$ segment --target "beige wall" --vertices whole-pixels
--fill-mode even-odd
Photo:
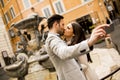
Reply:
[[[9,37],[8,38],[8,33],[6,32],[5,25],[4,25],[2,20],[0,16],[0,62],[2,67],[5,66],[5,63],[2,56],[1,52],[3,51],[7,51],[7,52],[9,56],[10,57],[14,56],[12,49],[12,48]]]
[[[90,0],[90,2],[84,3],[82,3],[82,0],[61,0],[59,1],[63,1],[63,4],[65,8],[65,12],[60,15],[63,15],[65,18],[65,23],[67,23],[72,20],[74,20],[81,17],[86,15],[89,14],[90,14],[92,18],[99,19],[98,22],[99,20],[102,24],[102,21],[104,24],[105,20],[105,16],[108,16],[108,14],[104,5],[103,4],[103,0]],[[4,8],[3,9],[4,13],[9,10],[9,9],[12,5],[14,8],[16,17],[13,20],[12,18],[8,25],[5,25],[7,30],[9,29],[11,24],[17,22],[22,19],[25,18],[31,13],[30,8],[33,7],[35,8],[36,12],[38,12],[40,16],[43,16],[43,13],[41,12],[43,7],[48,5],[51,6],[52,13],[54,14],[55,12],[54,13],[55,9],[54,11],[53,6],[52,2],[53,3],[58,0],[44,0],[41,2],[36,2],[36,0],[30,0],[31,2],[31,6],[29,8],[25,9],[24,8],[24,4],[23,6],[22,0],[4,0],[6,3]],[[16,42],[20,39],[17,37],[13,39],[11,39],[12,45],[14,52],[16,49]],[[98,1],[102,2],[101,3],[101,6],[100,6]]]
[[[101,2],[101,6],[99,6],[98,0],[94,0],[86,4],[79,5],[79,7],[74,9],[68,10],[68,12],[64,14],[63,14],[65,18],[65,22],[68,23],[68,22],[77,18],[79,18],[88,14],[89,14],[92,16],[90,17],[97,18],[102,22],[102,21],[105,22],[105,16],[109,16],[108,15],[107,11],[104,5],[103,6],[103,2]]]

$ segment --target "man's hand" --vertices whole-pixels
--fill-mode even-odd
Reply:
[[[104,29],[105,27],[109,27],[109,24],[102,24],[104,25],[100,25],[95,28],[94,28],[88,41],[88,43],[89,47],[93,45],[99,40],[106,37],[107,34],[106,33]]]

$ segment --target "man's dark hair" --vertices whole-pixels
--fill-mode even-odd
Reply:
[[[57,21],[59,23],[61,19],[65,18],[64,17],[58,14],[55,14],[53,15],[49,18],[48,18],[47,22],[49,30],[50,29],[52,28],[54,22]]]

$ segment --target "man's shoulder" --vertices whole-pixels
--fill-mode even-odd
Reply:
[[[48,34],[48,35],[46,39],[46,42],[50,41],[55,38],[56,38],[56,36],[49,33]]]
[[[45,43],[50,43],[52,41],[55,43],[59,41],[61,41],[61,39],[55,34],[48,33],[48,35]]]
[[[47,39],[58,38],[58,36],[54,34],[50,33],[48,33],[48,35]]]

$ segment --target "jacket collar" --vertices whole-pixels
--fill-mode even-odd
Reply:
[[[56,33],[49,32],[50,35],[52,35],[60,37],[60,34]]]

